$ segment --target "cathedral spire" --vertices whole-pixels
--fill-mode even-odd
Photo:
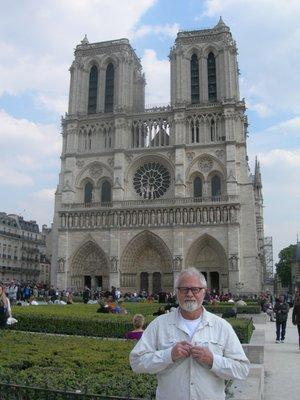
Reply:
[[[262,184],[260,168],[260,164],[256,156],[255,161],[255,170],[254,181],[254,185],[256,189],[260,189],[262,188]]]
[[[218,23],[215,27],[216,28],[220,28],[227,27],[227,26],[224,22],[222,18],[222,16],[220,16]]]
[[[87,39],[87,35],[86,33],[82,41],[81,42],[82,45],[86,45],[89,44],[88,37]]]

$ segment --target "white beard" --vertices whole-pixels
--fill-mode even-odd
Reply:
[[[180,306],[184,311],[191,312],[198,310],[200,307],[201,309],[201,305],[198,304],[197,301],[182,301],[184,302],[180,303]]]

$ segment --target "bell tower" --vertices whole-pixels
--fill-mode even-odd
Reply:
[[[212,29],[189,31],[182,31],[178,33],[175,44],[171,49],[170,55],[171,65],[171,104],[174,105],[184,103],[200,104],[199,103],[219,101],[223,99],[230,99],[239,100],[237,53],[236,45],[233,39],[229,28],[220,17],[218,24]]]
[[[70,69],[71,74],[69,104],[68,114],[96,114],[103,113],[144,111],[144,93],[145,81],[140,61],[129,43],[128,39],[122,39],[90,44],[86,36],[76,48],[75,51],[75,58]]]

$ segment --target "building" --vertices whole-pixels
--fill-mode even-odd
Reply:
[[[229,29],[221,19],[212,29],[179,32],[170,53],[171,89],[170,106],[145,109],[144,91],[145,79],[140,62],[127,38],[90,44],[86,36],[75,50],[75,58],[70,69],[71,75],[68,112],[62,120],[62,136],[63,144],[59,182],[56,193],[53,232],[52,283],[60,288],[82,289],[84,285],[108,289],[113,285],[126,292],[144,289],[154,292],[173,290],[175,280],[180,270],[193,265],[205,274],[210,288],[233,292],[256,293],[261,291],[263,279],[263,229],[262,186],[259,165],[256,161],[254,176],[249,173],[246,143],[248,131],[244,100],[240,100],[238,79],[237,48]]]
[[[0,281],[4,282],[14,280],[23,281],[25,282],[30,281],[35,282],[39,281],[40,267],[40,260],[44,253],[45,244],[36,221],[26,221],[20,216],[13,214],[7,214],[1,211],[0,216]]]

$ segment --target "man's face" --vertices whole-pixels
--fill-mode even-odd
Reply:
[[[179,304],[182,309],[186,311],[191,312],[195,311],[201,308],[205,294],[205,290],[204,288],[203,282],[200,281],[196,275],[189,276],[187,275],[183,275],[178,285],[179,288],[203,288],[197,293],[193,293],[191,289],[187,293],[182,289],[178,289],[177,295]]]

